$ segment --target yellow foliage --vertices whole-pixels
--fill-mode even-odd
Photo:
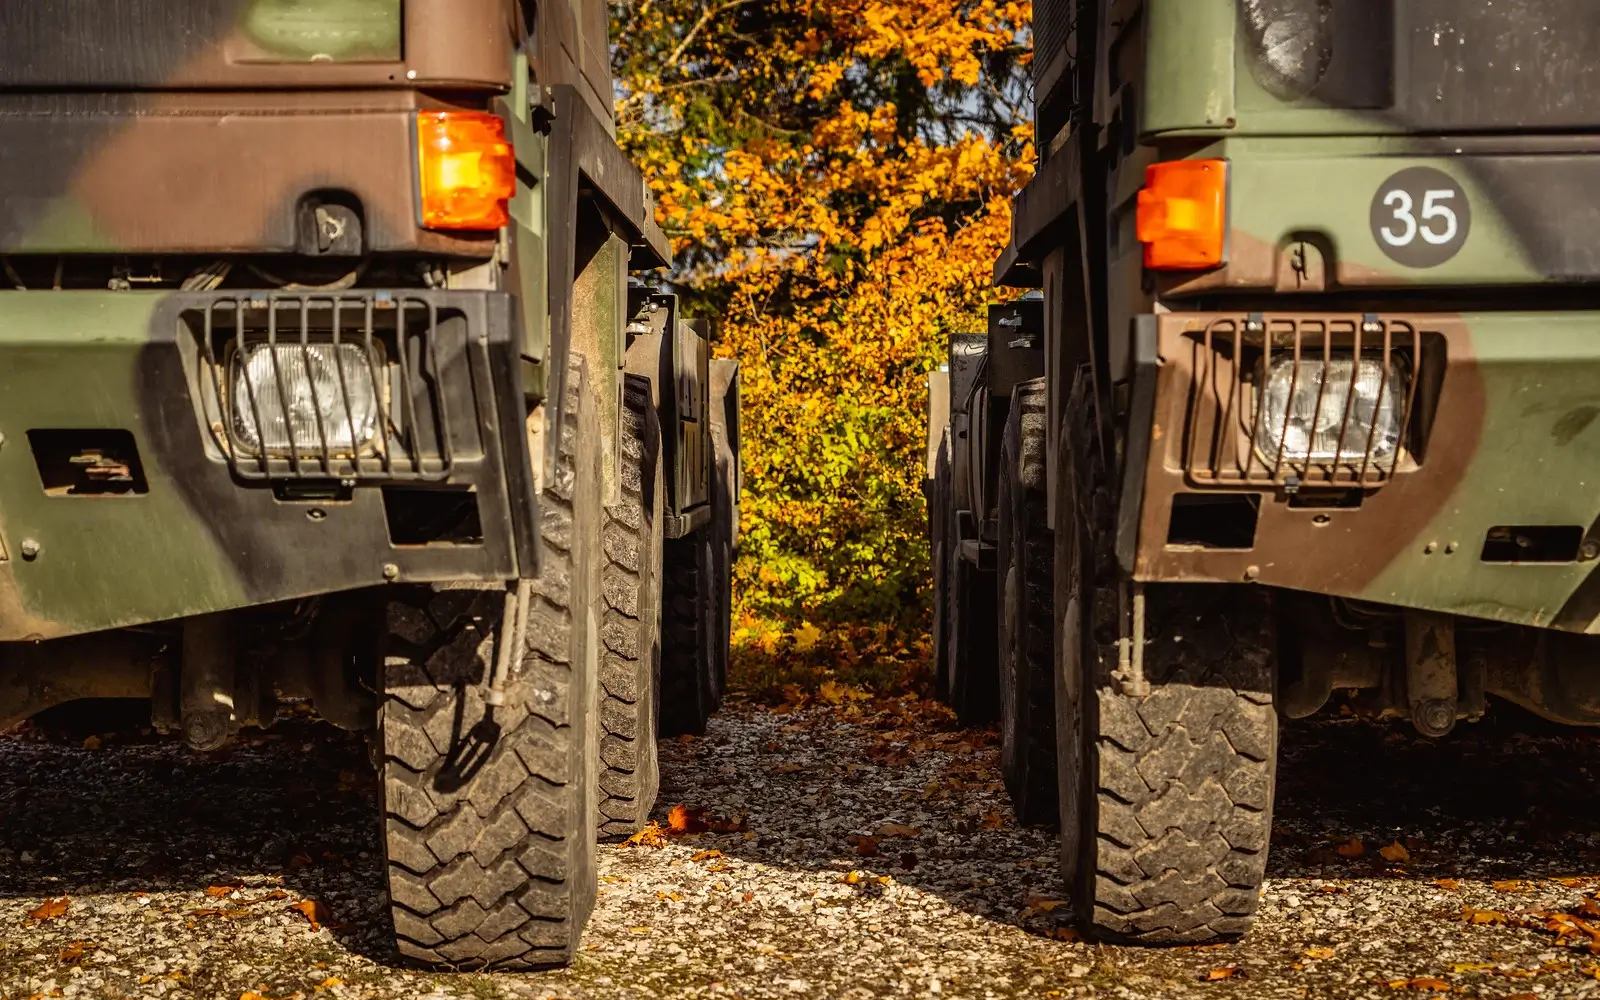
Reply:
[[[889,657],[899,675],[905,655],[926,651],[927,561],[922,493],[927,373],[941,363],[949,333],[983,329],[994,263],[1010,232],[1009,200],[1030,175],[1032,130],[1017,107],[1017,74],[1027,51],[1031,4],[990,0],[633,0],[616,25],[619,137],[645,172],[678,257],[672,281],[691,314],[720,317],[719,354],[741,360],[746,484],[737,586],[742,615],[734,647],[766,656]]]

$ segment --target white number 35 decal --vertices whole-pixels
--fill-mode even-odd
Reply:
[[[1454,177],[1435,167],[1418,165],[1403,169],[1391,175],[1378,186],[1372,198],[1370,210],[1371,233],[1378,249],[1389,258],[1407,268],[1420,269],[1436,267],[1454,258],[1468,242],[1472,220],[1472,208],[1466,191]]]
[[[1414,198],[1407,190],[1395,189],[1387,192],[1383,203],[1393,209],[1393,218],[1400,224],[1398,228],[1381,227],[1380,234],[1384,241],[1394,247],[1410,246],[1419,234],[1429,245],[1442,246],[1454,241],[1460,230],[1459,218],[1449,203],[1455,199],[1459,192],[1453,189],[1432,189],[1425,191],[1420,225],[1414,213]]]

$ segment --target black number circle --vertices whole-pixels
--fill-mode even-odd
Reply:
[[[1370,215],[1372,235],[1379,248],[1391,259],[1409,268],[1431,268],[1441,265],[1456,256],[1468,240],[1471,224],[1471,212],[1466,193],[1452,177],[1437,168],[1419,166],[1405,169],[1394,174],[1381,184],[1372,201]]]

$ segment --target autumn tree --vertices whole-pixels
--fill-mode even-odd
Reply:
[[[620,138],[645,171],[677,255],[672,280],[691,314],[719,318],[718,354],[740,359],[744,394],[746,494],[737,584],[746,642],[797,633],[802,651],[823,637],[857,644],[865,628],[879,652],[911,649],[926,627],[928,587],[922,487],[927,372],[939,364],[950,332],[982,329],[994,261],[1008,238],[1009,200],[1028,175],[1032,152],[1024,76],[1030,3],[1007,0],[632,0],[613,6]]]

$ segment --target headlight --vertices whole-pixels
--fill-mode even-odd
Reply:
[[[378,432],[382,406],[365,348],[355,344],[251,345],[234,359],[232,385],[233,436],[236,447],[249,454],[262,454],[263,444],[268,455],[288,455],[291,441],[301,455],[351,456],[370,448]]]
[[[1400,426],[1407,373],[1399,362],[1391,362],[1386,379],[1383,363],[1373,360],[1336,359],[1327,361],[1302,359],[1298,363],[1291,357],[1273,363],[1263,391],[1263,413],[1257,432],[1256,446],[1268,462],[1275,462],[1280,453],[1285,461],[1363,461],[1369,454],[1372,461],[1388,463],[1396,457],[1404,428]]]

